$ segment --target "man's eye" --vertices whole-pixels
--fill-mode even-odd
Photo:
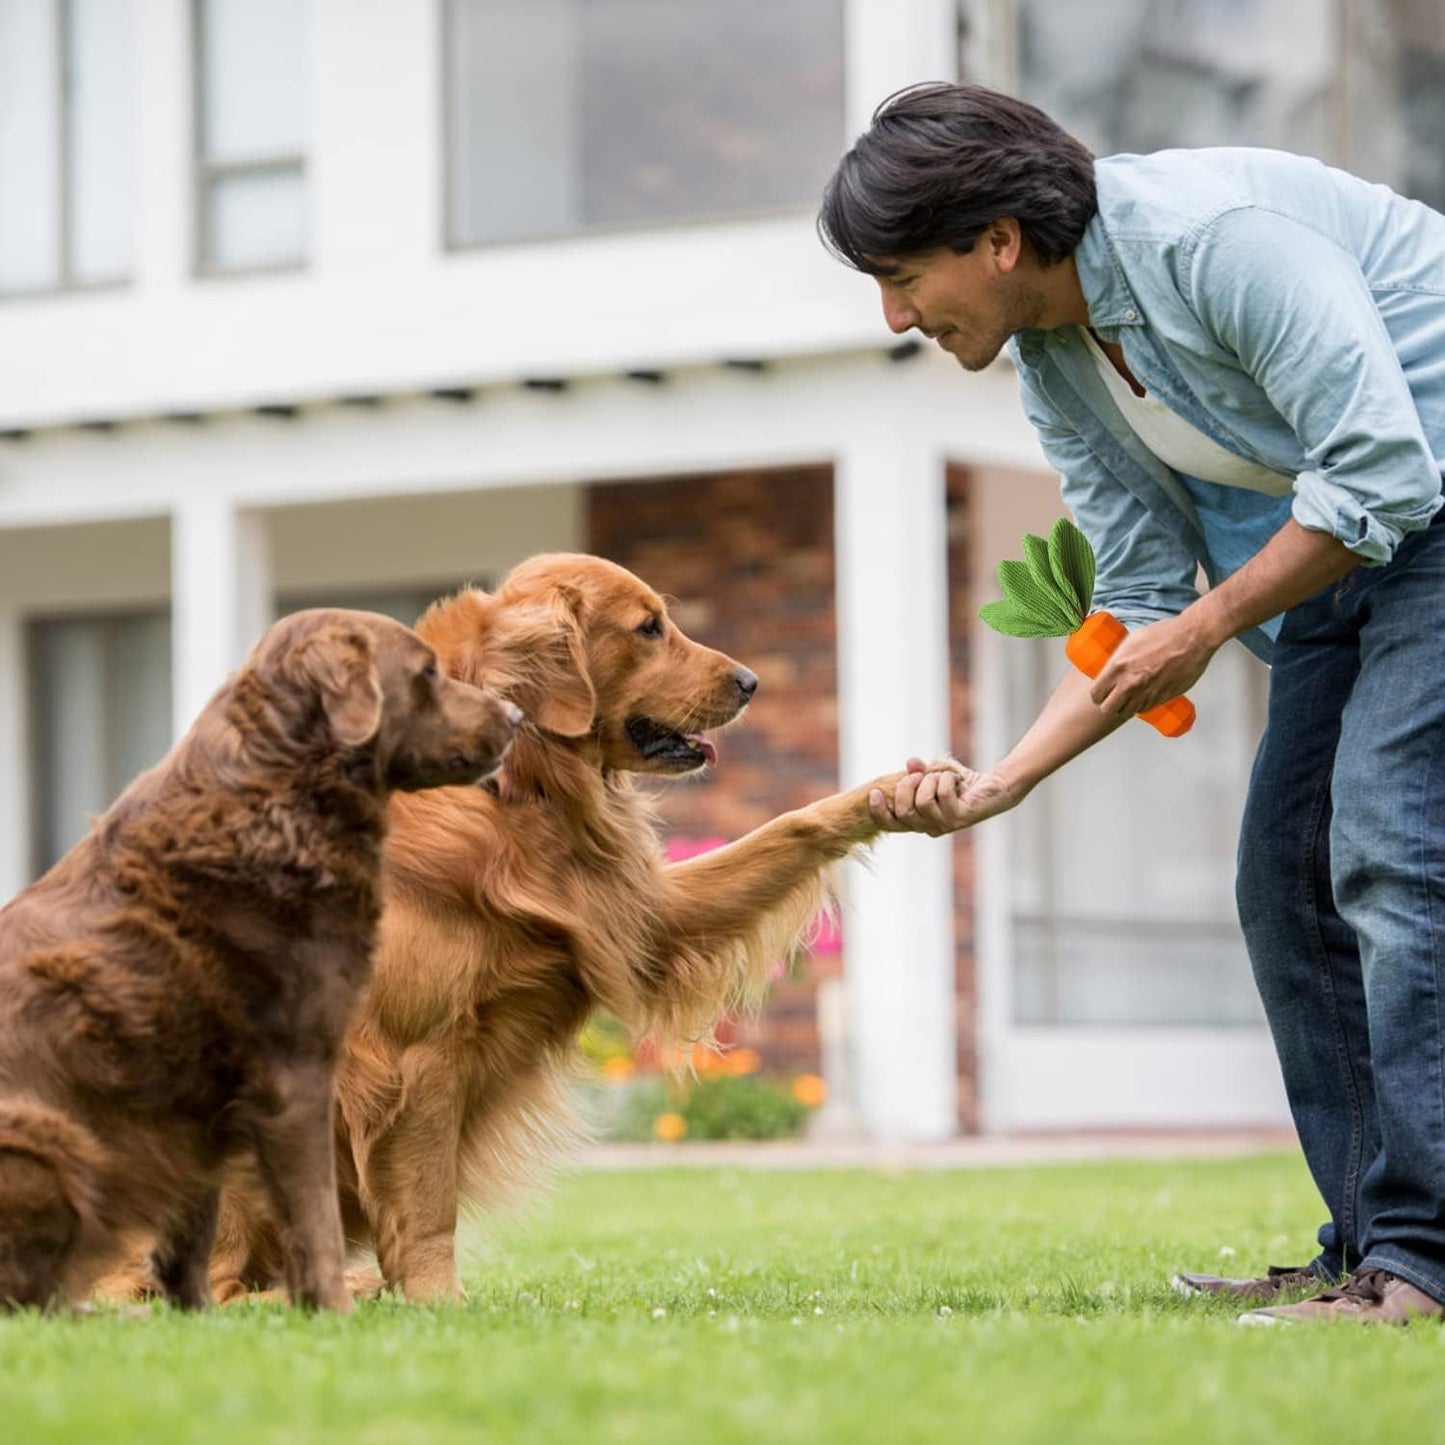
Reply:
[[[652,616],[637,627],[636,631],[638,635],[649,638],[657,638],[663,636],[663,625],[660,616]]]

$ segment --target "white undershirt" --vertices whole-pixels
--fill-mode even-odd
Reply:
[[[1258,465],[1225,449],[1170,409],[1153,394],[1138,395],[1116,369],[1088,327],[1081,327],[1091,354],[1124,419],[1146,448],[1166,466],[1187,476],[1222,485],[1242,488],[1274,496],[1283,496],[1291,491],[1294,478]]]

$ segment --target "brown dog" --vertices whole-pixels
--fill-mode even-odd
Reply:
[[[662,599],[626,570],[593,557],[539,557],[515,569],[494,596],[470,590],[435,605],[417,626],[453,677],[494,688],[528,714],[494,793],[453,789],[394,799],[386,851],[387,893],[376,971],[338,1072],[338,1158],[343,1219],[351,1242],[374,1243],[385,1279],[416,1299],[459,1295],[453,1240],[460,1199],[481,1200],[530,1177],[572,1132],[567,1086],[576,1036],[593,1009],[608,1009],[637,1029],[682,1039],[707,1034],[728,1006],[760,994],[770,969],[796,942],[824,899],[826,867],[876,835],[864,787],[783,816],[723,849],[673,866],[665,863],[647,796],[633,788],[630,775],[693,773],[716,755],[702,731],[734,720],[753,694],[758,679],[729,658],[688,640],[669,619]],[[219,1298],[274,1283],[282,1259],[263,1196],[241,1186],[226,1189],[212,1281]]]
[[[280,1228],[286,1278],[298,1302],[347,1309],[332,1143],[333,1072],[354,998],[369,975],[377,920],[385,800],[390,791],[476,781],[498,766],[521,714],[508,703],[439,675],[433,650],[406,628],[374,614],[319,609],[276,624],[163,762],[134,782],[79,845],[0,913],[0,1304],[27,1305],[84,1297],[105,1265],[142,1229],[155,1238],[154,1276],[163,1293],[183,1307],[204,1305],[222,1164],[253,1150]]]

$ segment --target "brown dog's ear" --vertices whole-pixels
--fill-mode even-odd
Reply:
[[[361,746],[374,738],[380,727],[383,700],[371,637],[362,631],[330,625],[308,637],[297,648],[295,658],[299,675],[317,691],[335,741],[343,747]]]

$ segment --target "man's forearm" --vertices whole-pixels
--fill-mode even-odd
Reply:
[[[1302,528],[1292,517],[1250,561],[1188,608],[1182,616],[1192,624],[1201,641],[1216,649],[1229,639],[1264,622],[1312,596],[1359,565],[1360,559],[1337,539],[1329,534]]]
[[[1002,781],[1011,802],[1017,803],[1043,779],[1117,729],[1128,718],[1103,712],[1090,698],[1091,681],[1082,673],[1072,668],[1063,678],[1031,726],[993,770]]]

